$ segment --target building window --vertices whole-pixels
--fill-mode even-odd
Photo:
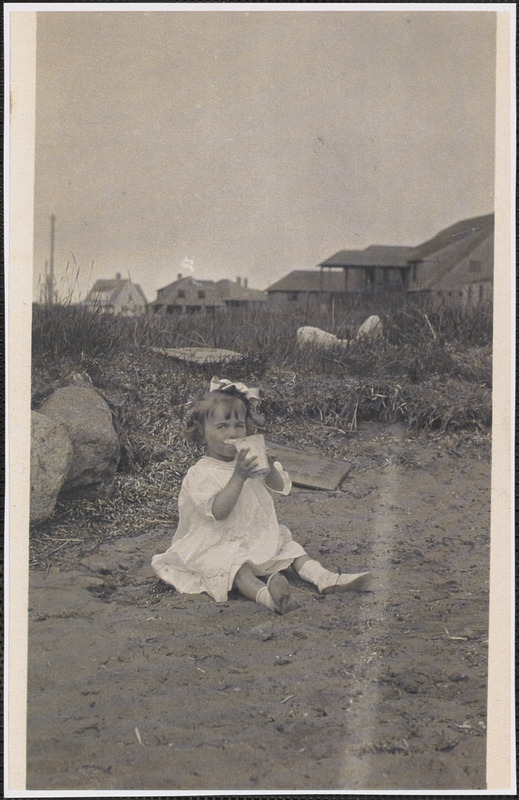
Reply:
[[[298,292],[290,292],[288,296],[289,301],[297,301],[298,299]]]
[[[198,293],[198,298],[200,299],[204,299],[206,295],[205,292],[205,290],[199,290]]]
[[[181,299],[184,298],[185,298],[185,290],[181,289],[177,291],[177,297]]]

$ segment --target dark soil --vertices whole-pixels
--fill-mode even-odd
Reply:
[[[286,573],[301,607],[281,618],[234,594],[221,606],[206,596],[179,595],[156,579],[150,567],[150,556],[167,548],[175,527],[152,503],[136,508],[134,530],[105,527],[101,515],[94,534],[88,525],[54,545],[53,557],[34,562],[30,577],[27,789],[36,790],[246,790],[476,790],[485,788],[490,500],[490,444],[487,435],[412,435],[402,426],[365,423],[351,436],[331,431],[334,454],[355,464],[341,490],[327,492],[298,489],[277,500],[278,516],[307,550],[327,566],[353,572],[369,569],[375,574],[371,593],[322,596],[291,572]]]

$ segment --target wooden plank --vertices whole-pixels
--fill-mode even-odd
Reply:
[[[290,475],[294,485],[309,488],[333,490],[339,488],[351,470],[353,464],[336,459],[330,459],[311,453],[289,447],[270,441],[266,441],[267,452],[280,462]]]
[[[238,360],[243,358],[242,354],[232,351],[220,348],[211,348],[203,346],[195,347],[164,348],[154,347],[150,348],[155,352],[160,353],[169,357],[188,362],[200,364],[219,363],[224,363]]]

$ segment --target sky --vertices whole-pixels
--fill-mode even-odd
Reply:
[[[487,10],[418,10],[410,4],[403,10],[351,10],[347,4],[282,10],[269,3],[254,11],[243,5],[173,4],[164,12],[147,3],[143,10],[99,10],[77,3],[72,11],[42,11],[37,18],[34,262],[34,293],[36,301],[50,250],[50,216],[55,215],[54,263],[57,289],[61,297],[84,298],[96,279],[114,277],[117,272],[141,285],[149,302],[181,273],[204,279],[247,277],[250,287],[264,289],[294,269],[311,269],[337,251],[379,244],[415,246],[461,219],[492,212],[494,191],[495,13]]]

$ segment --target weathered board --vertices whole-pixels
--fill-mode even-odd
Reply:
[[[353,464],[336,459],[330,459],[270,441],[266,441],[267,452],[280,462],[290,475],[293,484],[301,487],[332,490],[339,488],[351,470]]]
[[[154,347],[150,348],[155,352],[180,360],[199,364],[220,363],[224,363],[241,359],[243,355],[234,351],[218,348],[210,348],[203,346],[193,347],[165,348]]]

